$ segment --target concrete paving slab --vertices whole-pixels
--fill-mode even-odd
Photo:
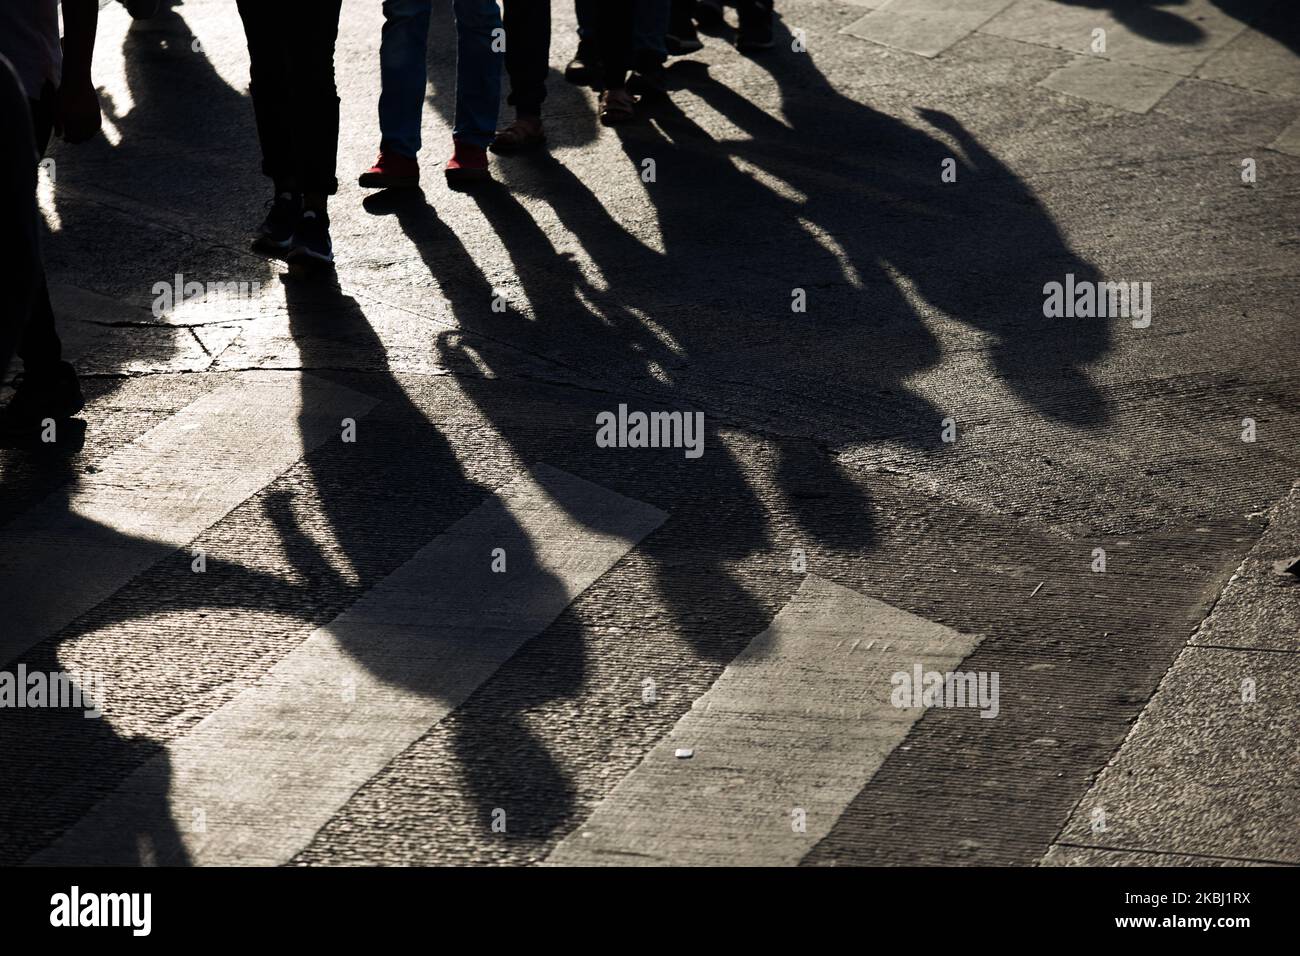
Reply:
[[[1300,574],[1286,570],[1300,560],[1300,491],[1298,487],[1270,511],[1267,529],[1217,599],[1212,613],[1193,636],[1190,643],[1194,646],[1235,648],[1300,653]]]
[[[896,706],[894,677],[901,673],[911,682],[914,668],[942,674],[953,671],[981,640],[918,617],[810,574],[770,627],[733,660],[716,683],[595,810],[547,859],[549,864],[794,865],[819,841],[925,710],[919,705]]]
[[[1268,529],[1225,588],[1217,603],[1171,668],[1122,747],[1071,816],[1055,844],[1071,848],[1069,853],[1049,855],[1044,862],[1069,861],[1070,853],[1091,848],[1294,864],[1300,862],[1300,776],[1294,758],[1294,692],[1300,681],[1300,581],[1284,570],[1292,561],[1300,510],[1300,486],[1272,511]]]
[[[209,345],[220,347],[219,338],[233,339],[231,332],[223,336],[212,334],[205,343],[188,329],[155,322],[149,312],[129,306],[117,298],[103,295],[60,282],[50,285],[51,303],[60,320],[60,338],[63,344],[63,356],[84,374],[132,375],[165,372],[199,372],[207,369],[212,361]],[[129,339],[122,330],[130,328]]]
[[[1293,712],[1296,686],[1300,685],[1300,655],[1190,647],[1178,659],[1121,750],[1077,808],[1056,843],[1147,852],[1230,858],[1275,864],[1300,864],[1300,775],[1296,768]]]
[[[887,0],[864,17],[843,29],[850,35],[896,49],[934,58],[964,38],[1011,4],[1011,0]]]
[[[1139,113],[1145,113],[1157,104],[1179,81],[1179,77],[1170,73],[1116,60],[1086,58],[1079,59],[1044,78],[1039,85],[1045,88],[1064,93],[1104,105]]]

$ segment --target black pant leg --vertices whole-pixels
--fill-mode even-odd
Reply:
[[[625,86],[632,63],[633,0],[601,0],[596,6],[597,40],[605,88],[610,89]]]
[[[62,360],[61,343],[56,332],[54,316],[43,265],[38,257],[36,261],[35,288],[26,325],[17,351],[28,373],[39,373]],[[40,99],[29,101],[34,142],[39,155],[43,155],[51,137],[55,116],[57,94],[52,84],[46,83]]]
[[[262,171],[282,188],[297,175],[294,157],[293,127],[290,121],[292,105],[289,97],[290,35],[295,26],[282,0],[237,0],[237,8],[243,24],[250,58],[250,92],[262,155]]]
[[[503,17],[506,34],[505,66],[510,80],[510,93],[507,101],[521,115],[540,116],[542,104],[546,96],[545,82],[548,73],[551,36],[551,0],[505,0]]]
[[[288,6],[297,10],[290,32],[285,41],[291,45],[290,120],[293,137],[295,172],[302,192],[331,195],[337,192],[336,166],[340,119],[340,103],[335,80],[334,56],[341,10],[341,0],[298,0]],[[253,0],[264,3],[269,0]]]
[[[8,362],[28,322],[40,270],[40,260],[37,239],[37,212],[35,200],[35,162],[37,154],[31,133],[32,123],[28,104],[17,76],[7,60],[0,57],[0,248],[9,248],[10,254],[0,257],[0,287],[9,290],[9,295],[0,296],[0,376],[7,370]]]

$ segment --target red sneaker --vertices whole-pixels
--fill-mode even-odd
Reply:
[[[373,166],[361,174],[358,181],[362,188],[409,188],[417,186],[419,181],[419,167],[417,159],[385,151],[382,147]]]
[[[454,150],[444,169],[448,184],[451,188],[462,188],[491,179],[486,148],[454,139]]]

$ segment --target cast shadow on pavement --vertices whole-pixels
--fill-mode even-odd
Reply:
[[[496,185],[473,196],[483,217],[506,246],[528,314],[492,312],[493,282],[421,195],[372,197],[366,208],[395,216],[449,302],[458,329],[435,333],[429,343],[460,392],[520,462],[549,464],[677,515],[639,545],[665,614],[655,629],[719,669],[770,622],[770,610],[738,568],[772,549],[771,508],[787,513],[810,549],[850,554],[872,550],[880,533],[866,482],[835,462],[836,446],[881,440],[940,455],[943,410],[908,384],[914,375],[943,361],[942,349],[920,313],[921,303],[981,332],[997,375],[1036,413],[1087,430],[1104,424],[1109,411],[1086,371],[1111,345],[1103,323],[1045,323],[1041,288],[1048,279],[1097,277],[1096,269],[1073,253],[1031,190],[951,117],[931,112],[919,118],[961,145],[957,183],[940,182],[940,162],[954,151],[943,137],[840,95],[819,72],[811,56],[761,59],[781,100],[780,119],[686,63],[673,68],[672,79],[747,134],[719,142],[668,100],[649,110],[649,121],[617,131],[630,174],[653,157],[658,179],[648,189],[663,247],[648,246],[555,156],[512,160],[604,278],[594,282],[507,188]],[[59,645],[147,610],[276,611],[302,634],[334,618],[428,541],[487,498],[493,489],[474,479],[389,367],[383,344],[354,296],[328,283],[308,286],[286,281],[289,325],[303,368],[382,402],[364,421],[368,441],[346,448],[330,444],[303,457],[319,520],[337,543],[338,554],[324,554],[283,488],[260,501],[288,562],[283,574],[214,560],[202,584],[182,566],[150,575],[146,600],[108,603],[25,656],[29,668],[60,669]],[[575,695],[587,675],[589,635],[571,608],[444,723],[483,828],[496,807],[508,810],[511,837],[539,851],[580,820],[575,783],[528,726],[526,710]],[[19,863],[67,827],[149,759],[158,797],[124,822],[121,862],[189,862],[166,794],[169,772],[159,743],[117,734],[110,723],[51,708],[0,723],[0,749],[23,783],[4,792],[0,818],[13,839],[4,859]],[[152,124],[190,123],[196,84],[214,116],[253,118],[247,100],[220,81],[200,54],[173,64],[191,86],[149,78],[149,46],[128,55],[136,109],[119,123],[123,142],[112,152],[145,172],[164,160],[144,149]],[[696,462],[674,452],[633,463],[630,455],[594,455],[594,415],[621,402],[640,408],[707,412],[706,454]],[[563,116],[557,142],[583,143],[597,129],[587,96],[552,82],[552,102]],[[426,674],[415,684],[395,659],[352,640],[347,651],[383,680],[435,698],[451,692]],[[748,434],[766,443],[781,502],[759,497],[734,447]],[[436,108],[447,110],[446,24],[432,40]],[[529,406],[551,401],[579,413],[540,428]],[[188,209],[195,192],[163,183],[161,202]],[[807,290],[808,313],[790,312],[792,288]],[[561,371],[563,383],[520,375],[519,369]],[[361,372],[330,369],[341,347]],[[172,11],[161,32],[188,34]],[[559,585],[542,573],[533,585],[539,594]],[[59,209],[71,224],[82,214],[75,203]],[[205,176],[197,166],[176,181]],[[339,573],[340,555],[356,576]],[[259,178],[250,162],[246,188]]]

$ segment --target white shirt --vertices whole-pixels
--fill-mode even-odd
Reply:
[[[58,0],[0,0],[0,52],[12,62],[29,98],[38,99],[47,80],[57,87],[61,79],[62,56],[60,42]]]

